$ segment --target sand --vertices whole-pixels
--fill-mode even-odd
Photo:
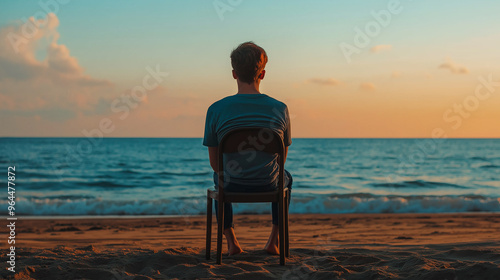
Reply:
[[[223,265],[215,265],[215,253],[212,249],[212,259],[207,261],[205,257],[205,216],[145,218],[39,219],[20,218],[17,222],[16,233],[16,274],[6,271],[6,262],[7,243],[3,245],[2,261],[5,267],[0,276],[7,279],[248,279],[448,279],[500,279],[500,214],[356,214],[334,215],[290,215],[291,256],[285,266],[279,266],[279,257],[269,255],[263,251],[270,229],[270,215],[235,215],[235,231],[245,252],[236,256],[223,255]],[[212,246],[215,249],[216,227],[214,220]],[[7,237],[4,227],[1,235]]]

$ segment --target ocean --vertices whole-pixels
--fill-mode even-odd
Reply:
[[[291,213],[439,213],[462,212],[500,212],[500,139],[442,139],[438,141],[431,139],[301,139],[294,138],[289,150],[285,168],[293,175]],[[71,215],[191,215],[205,214],[206,209],[206,189],[213,186],[212,170],[209,164],[207,148],[202,145],[202,138],[110,138],[98,139],[76,138],[0,138],[2,156],[1,161],[6,183],[8,166],[15,166],[16,215],[36,216]],[[260,204],[234,204],[235,213],[270,213],[270,205]],[[0,204],[7,214],[7,188]]]

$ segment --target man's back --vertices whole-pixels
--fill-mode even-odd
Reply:
[[[222,138],[229,130],[240,127],[260,127],[272,129],[282,136],[284,141],[285,146],[289,146],[291,142],[290,121],[287,106],[283,103],[265,94],[236,94],[222,99],[216,102],[208,108],[205,129],[205,134],[203,145],[211,147],[216,147]],[[229,174],[231,183],[250,186],[259,185],[268,185],[276,182],[278,173],[277,156],[258,151],[258,147],[253,147],[252,155],[251,153],[243,151],[251,147],[246,146],[241,153],[229,154],[224,158],[224,162],[236,161],[241,168],[236,172]],[[266,137],[265,132],[262,137]]]

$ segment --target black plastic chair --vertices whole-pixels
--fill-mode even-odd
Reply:
[[[285,257],[289,257],[288,205],[288,188],[285,188],[284,181],[285,172],[284,167],[285,160],[284,155],[285,150],[283,140],[280,135],[268,128],[256,127],[246,127],[233,129],[225,134],[218,145],[218,183],[218,191],[209,189],[207,191],[207,217],[206,240],[206,259],[210,260],[212,221],[212,199],[218,200],[218,214],[217,247],[217,264],[221,264],[222,260],[222,254],[224,210],[224,203],[228,202],[235,203],[248,203],[277,202],[279,209],[279,239],[280,265],[285,265],[286,261]],[[256,193],[230,192],[224,192],[224,173],[223,154],[228,153],[236,153],[249,150],[249,146],[255,151],[261,151],[278,154],[279,173],[278,187],[277,191]],[[257,143],[253,146],[250,145],[250,139],[256,139]]]

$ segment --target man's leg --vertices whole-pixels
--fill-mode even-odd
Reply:
[[[279,238],[279,214],[278,203],[272,203],[272,221],[273,227],[267,243],[265,246],[266,251],[271,254],[278,255],[279,253],[279,246],[278,248],[279,241],[278,236]],[[291,174],[285,169],[285,176],[288,177],[288,183],[286,186],[288,189],[288,199],[287,203],[290,204],[291,197],[291,193],[293,180]]]
[[[230,203],[225,203],[224,206],[224,229],[226,229],[234,227],[233,224],[233,213],[232,204]],[[215,207],[216,217],[218,217],[218,202],[219,201],[215,200]]]
[[[234,227],[233,222],[233,211],[231,203],[224,203],[224,234],[226,238],[228,246],[228,251],[229,255],[235,255],[243,252],[235,235],[233,228]],[[216,191],[218,188],[218,178],[216,173],[214,171],[214,180]],[[218,217],[218,202],[216,199],[215,203],[215,207],[216,217]]]

